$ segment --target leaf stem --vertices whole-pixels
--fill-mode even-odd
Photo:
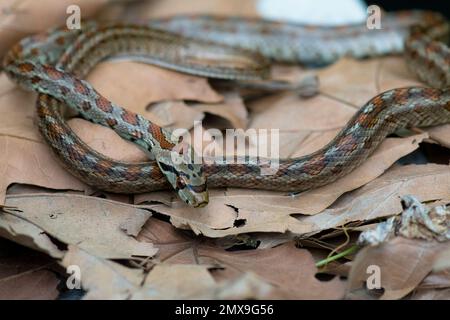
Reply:
[[[316,263],[316,267],[318,268],[323,266],[331,262],[341,258],[356,251],[359,247],[358,245],[353,245],[347,249],[337,254],[327,258],[319,261]]]

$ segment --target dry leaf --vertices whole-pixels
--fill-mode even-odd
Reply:
[[[151,217],[148,220],[137,237],[137,240],[141,242],[148,242],[153,243],[156,248],[158,248],[158,252],[155,258],[159,261],[166,262],[167,259],[174,259],[172,263],[186,263],[193,264],[196,259],[189,258],[181,260],[177,259],[177,256],[191,256],[196,253],[192,250],[197,246],[199,241],[180,230],[172,226],[171,224]],[[186,251],[190,251],[187,254]]]
[[[373,181],[361,188],[343,196],[329,208],[313,216],[304,216],[300,210],[296,208],[296,199],[282,198],[278,195],[271,199],[268,193],[253,191],[243,191],[236,189],[225,190],[221,189],[210,190],[210,204],[204,208],[190,209],[176,200],[164,197],[165,193],[154,193],[150,195],[136,196],[136,202],[150,201],[161,202],[166,204],[153,204],[141,206],[171,217],[172,224],[179,228],[192,230],[197,234],[202,234],[209,237],[221,237],[229,235],[252,232],[284,232],[288,231],[300,235],[304,235],[338,227],[353,221],[365,221],[396,214],[402,211],[399,200],[400,196],[413,193],[423,201],[445,199],[449,200],[448,189],[450,182],[450,171],[447,165],[421,165],[397,166]]]
[[[322,282],[315,278],[316,271],[315,262],[310,253],[304,249],[297,249],[292,242],[271,249],[251,250],[247,250],[236,252],[229,252],[199,247],[197,252],[199,261],[204,263],[215,264],[224,268],[224,270],[219,270],[214,273],[216,278],[221,280],[234,278],[245,271],[254,273],[266,282],[270,283],[275,286],[278,290],[284,293],[286,298],[295,299],[337,299],[343,297],[344,291],[345,283],[337,278],[326,282]]]
[[[28,139],[34,141],[40,141],[40,136],[33,122],[35,111],[35,107],[34,102],[36,98],[36,94],[31,92],[26,92],[20,89],[3,73],[0,76],[0,107],[1,112],[8,115],[0,117],[0,135]]]
[[[408,299],[415,300],[450,300],[450,289],[421,289],[423,290],[418,290],[413,293],[413,295]]]
[[[213,272],[215,279],[220,283],[227,281],[234,281],[245,272],[255,273],[262,281],[272,284],[275,290],[270,293],[272,298],[284,298],[297,299],[301,298],[318,299],[335,299],[343,296],[345,284],[337,278],[327,282],[321,282],[315,278],[316,269],[314,260],[307,250],[296,248],[292,242],[273,248],[257,250],[234,251],[229,252],[207,243],[192,239],[175,230],[166,223],[150,219],[144,227],[138,239],[152,242],[160,249],[158,258],[166,264],[200,264],[222,268]],[[282,265],[278,261],[283,261]]]
[[[35,225],[17,217],[0,211],[0,236],[35,250],[43,252],[54,258],[62,258],[64,254],[51,240],[45,232],[45,231]]]
[[[280,299],[284,298],[282,294],[269,284],[262,281],[260,277],[251,272],[247,272],[233,280],[226,281],[218,285],[218,288],[215,287],[213,297],[216,299],[226,299],[231,300],[242,299],[246,300],[265,299]]]
[[[61,264],[66,268],[71,265],[75,265],[79,267],[81,272],[80,277],[82,288],[89,292],[84,297],[84,299],[129,299],[131,294],[139,287],[143,279],[143,274],[142,270],[128,268],[97,256],[92,255],[74,245],[69,245],[68,250]]]
[[[422,201],[427,201],[440,200],[449,201],[448,186],[450,182],[450,175],[449,166],[443,165],[428,164],[426,165],[418,165],[396,166],[383,175],[361,188],[343,196],[329,208],[314,216],[306,217],[299,217],[299,222],[314,233],[331,228],[344,225],[352,221],[366,221],[397,214],[402,211],[400,200],[401,196],[408,194],[414,194]]]
[[[399,299],[405,296],[418,286],[421,281],[431,272],[435,260],[441,250],[447,247],[447,249],[449,244],[397,237],[378,246],[363,248],[357,255],[352,264],[349,279],[348,288],[350,298],[352,292],[361,287],[372,273],[367,272],[369,266],[373,265],[378,266],[381,273],[381,287],[385,290],[380,299]]]
[[[131,220],[135,219],[139,222],[151,215],[147,211],[125,204],[97,198],[70,194],[40,194],[38,195],[26,195],[8,196],[6,202],[7,206],[17,207],[20,211],[14,215],[32,223],[42,229],[48,234],[66,244],[73,244],[97,256],[115,259],[130,259],[134,256],[152,257],[157,251],[151,243],[140,243],[120,229],[124,224],[129,226],[134,224]]]
[[[208,270],[209,266],[203,265],[185,265],[161,264],[155,266],[146,278],[142,290],[133,296],[134,299],[152,298],[152,296],[156,299],[183,299],[202,298],[210,290],[216,286],[216,283]]]
[[[441,252],[441,253],[437,258],[433,267],[433,272],[440,272],[445,270],[450,269],[450,248],[449,248],[445,250]]]
[[[134,196],[105,194],[109,200],[70,194],[44,194],[42,188],[84,190],[90,189],[68,174],[50,154],[33,124],[35,94],[22,92],[2,74],[0,80],[0,106],[4,117],[0,117],[0,147],[4,152],[0,164],[3,179],[0,183],[0,208],[7,188],[11,185],[6,204],[23,210],[5,207],[0,216],[0,235],[59,259],[65,254],[50,239],[56,239],[69,245],[62,265],[80,265],[87,299],[194,299],[342,298],[345,283],[337,278],[321,283],[316,277],[315,259],[322,259],[325,251],[299,249],[287,242],[297,235],[305,237],[355,222],[367,221],[400,213],[399,197],[412,192],[423,201],[449,201],[450,170],[448,165],[392,166],[398,159],[412,152],[423,140],[449,147],[450,125],[428,129],[425,133],[405,138],[388,138],[361,167],[335,183],[291,197],[283,193],[229,188],[212,190],[210,206],[197,211],[182,204],[171,190],[136,196],[133,203],[146,204],[147,211],[129,204]],[[239,93],[213,90],[205,79],[132,62],[103,62],[96,67],[88,78],[95,88],[113,101],[165,127],[191,129],[197,120],[203,120],[201,128],[280,128],[280,157],[296,157],[311,153],[330,141],[359,107],[378,93],[393,88],[419,84],[405,66],[403,57],[394,56],[360,61],[346,58],[317,72],[321,82],[320,95],[304,100],[296,92],[276,94],[250,101],[249,114]],[[382,263],[383,299],[393,299],[407,296],[411,299],[448,298],[449,247],[437,249],[432,243],[407,243],[402,239],[383,247],[362,249],[353,263],[332,265],[336,274],[346,275],[351,265],[350,297],[358,299],[367,263]],[[256,2],[195,0],[188,2],[173,0],[113,4],[100,13],[103,19],[133,20],[187,13],[204,13],[258,16]],[[4,19],[0,25],[0,53],[25,34],[63,23],[66,18],[67,1],[18,1],[7,0],[0,7]],[[93,148],[117,160],[135,162],[147,160],[147,156],[132,144],[123,140],[110,130],[79,119],[71,119],[68,124]],[[32,259],[20,262],[29,272],[17,272],[17,281],[2,277],[4,269],[0,268],[0,292],[10,292],[6,297],[55,297],[55,276]],[[258,250],[224,251],[228,237],[250,232],[266,232],[262,235],[254,234],[243,243],[262,241]],[[146,265],[155,266],[148,274],[110,261],[104,258],[133,259],[133,255],[152,257]],[[304,77],[304,69],[297,67],[276,66],[272,73],[278,79],[296,81]],[[97,12],[108,0],[76,0],[69,3],[80,5],[84,18]],[[308,240],[329,241],[332,248],[340,239],[335,231]],[[174,226],[218,239],[214,241],[178,230]],[[150,209],[161,218],[170,217],[171,224],[151,217]],[[22,284],[39,286],[42,291],[22,289]],[[228,246],[238,243],[240,239],[233,239]],[[44,9],[46,19],[40,19]]]
[[[257,16],[256,6],[254,0],[242,2],[238,0],[216,1],[212,2],[208,0],[191,0],[189,3],[184,1],[174,0],[155,1],[138,3],[133,7],[131,8],[133,17],[144,20],[154,17],[159,17],[170,16],[176,14],[212,14],[231,15],[236,14],[248,16]]]
[[[266,296],[271,289],[269,285],[247,274],[234,281],[218,285],[211,276],[206,265],[180,265],[164,264],[155,266],[149,274],[145,276],[141,270],[128,268],[121,265],[89,254],[73,245],[69,245],[68,252],[62,262],[63,266],[76,265],[80,267],[81,273],[81,283],[84,289],[88,291],[84,299],[181,299],[207,299],[244,298],[260,298]]]
[[[339,101],[345,102],[358,108],[376,95],[384,91],[395,88],[421,85],[415,78],[413,74],[409,71],[403,57],[382,57],[366,60],[357,60],[345,58],[318,72],[320,83],[320,92]]]
[[[302,202],[302,209],[299,213],[306,214],[315,214],[324,210],[337,200],[340,196],[349,191],[354,190],[370,182],[381,175],[386,171],[400,158],[410,153],[418,148],[420,143],[427,137],[426,133],[403,138],[387,138],[372,155],[362,164],[347,175],[341,178],[335,182],[320,188],[314,189],[301,194]]]
[[[345,124],[355,112],[355,108],[345,105],[340,102],[334,100],[320,95],[310,99],[300,99],[296,93],[284,93],[257,100],[248,106],[252,112],[249,127],[253,128],[272,129],[280,129],[280,147],[279,154],[281,158],[304,155],[317,150],[328,143]]]
[[[84,19],[91,17],[101,9],[109,0],[43,0],[39,1],[27,0],[23,1],[9,0],[3,0],[0,6],[0,56],[2,56],[13,44],[29,34],[39,32],[55,26],[59,26],[65,24],[66,20],[69,16],[66,12],[68,6],[73,5],[79,6]]]
[[[429,241],[433,241],[444,242],[450,240],[450,211],[446,210],[446,205],[437,205],[429,206],[422,204],[414,195],[406,195],[401,198],[401,202],[403,209],[401,215],[392,217],[383,222],[379,223],[375,228],[364,231],[359,235],[357,242],[360,246],[369,245],[377,245],[390,239],[396,236],[400,236],[411,239],[421,239]]]
[[[131,111],[141,114],[145,116],[147,105],[156,102],[167,100],[190,100],[211,103],[216,103],[222,101],[223,97],[217,93],[210,87],[206,78],[197,77],[173,71],[142,63],[125,62],[106,62],[98,64],[86,78],[94,87],[99,92],[107,98],[119,105]],[[124,81],[124,75],[126,75],[126,81]]]
[[[160,126],[164,126],[170,129],[175,129],[179,128],[190,129],[194,126],[194,121],[200,121],[204,118],[204,114],[200,111],[188,106],[185,102],[181,101],[161,101],[163,102],[155,103],[151,104],[146,115],[147,118],[154,122],[159,124]],[[153,120],[152,117],[157,117],[157,120]]]
[[[227,126],[224,128],[239,128],[243,129],[246,128],[248,115],[246,108],[243,102],[241,97],[237,94],[233,92],[224,93],[224,100],[222,103],[210,104],[204,103],[200,104],[196,104],[192,106],[197,111],[214,115],[227,120]],[[221,128],[216,122],[214,128]]]
[[[144,285],[141,291],[133,295],[133,299],[234,299],[266,299],[270,297],[273,291],[273,287],[263,281],[252,273],[246,273],[234,279],[217,284],[208,270],[208,266],[204,265],[184,265],[163,264],[155,266],[146,279]]]
[[[450,269],[449,269],[437,272],[431,272],[417,287],[417,289],[437,289],[450,288]]]
[[[48,146],[41,143],[10,137],[0,136],[0,150],[2,150],[0,157],[0,172],[2,172],[0,183],[0,204],[4,203],[6,188],[13,183],[19,183],[35,185],[53,189],[59,189],[84,190],[87,186],[67,172],[53,156],[50,151]]]
[[[27,249],[19,247],[0,239],[0,300],[13,300],[48,299],[52,300],[57,298],[58,294],[57,287],[59,280],[55,273],[50,270],[55,263],[45,255],[37,253]]]
[[[436,142],[445,147],[450,148],[450,124],[440,126],[427,129],[428,132],[431,139]]]
[[[68,121],[68,123],[71,128],[80,138],[84,142],[90,147],[106,156],[119,161],[128,162],[139,162],[148,161],[148,157],[145,152],[138,148],[136,145],[129,141],[123,139],[111,129],[97,124],[95,124],[83,119],[74,118]]]
[[[48,146],[43,143],[40,135],[34,123],[35,108],[34,103],[36,96],[34,93],[26,92],[20,89],[2,74],[0,77],[0,89],[1,93],[0,102],[1,112],[9,116],[0,117],[0,149],[3,151],[0,157],[0,172],[2,172],[2,179],[0,179],[0,205],[4,203],[6,189],[13,183],[19,183],[39,186],[51,189],[69,190],[89,190],[87,186],[67,172],[56,159],[52,154]]]

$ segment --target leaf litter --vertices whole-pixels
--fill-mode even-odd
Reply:
[[[74,264],[81,267],[84,299],[351,299],[444,299],[449,297],[450,249],[448,245],[448,214],[450,174],[449,165],[450,125],[404,132],[389,137],[363,165],[347,176],[324,187],[294,195],[279,192],[222,188],[211,190],[210,203],[206,208],[194,210],[181,203],[171,190],[124,196],[94,190],[69,174],[52,155],[39,134],[34,119],[34,94],[20,90],[4,76],[0,74],[0,142],[2,153],[0,157],[0,236],[29,248],[19,250],[39,251],[37,260],[21,258],[6,258],[7,246],[0,245],[0,288],[11,288],[11,279],[19,279],[21,284],[5,298],[58,298],[57,283],[69,275],[49,265],[59,263],[63,268]],[[391,56],[360,61],[345,58],[328,67],[313,71],[295,66],[274,66],[273,75],[278,79],[296,82],[308,72],[317,75],[320,85],[316,95],[307,97],[295,92],[261,92],[245,89],[223,88],[205,79],[134,62],[108,61],[99,64],[87,78],[97,90],[113,101],[167,128],[184,128],[193,131],[195,121],[202,121],[202,128],[280,129],[280,157],[295,157],[314,152],[330,141],[359,107],[375,95],[388,89],[420,84],[407,69],[402,57]],[[121,17],[145,18],[184,13],[209,13],[258,15],[253,0],[243,6],[241,1],[217,1],[212,7],[210,1],[195,0],[195,4],[172,0],[121,4],[78,0],[84,14],[106,20]],[[6,17],[0,28],[0,52],[4,53],[10,45],[24,36],[61,23],[59,11],[67,6],[67,0],[56,6],[38,6],[26,0],[19,9],[27,13],[25,18],[19,14]],[[72,129],[92,148],[116,160],[138,162],[148,160],[143,152],[108,129],[75,117],[67,121]],[[351,253],[348,249],[358,245],[358,235],[382,228],[391,225],[390,237]],[[377,264],[383,272],[381,280],[382,292],[367,289],[367,266]],[[409,194],[415,197],[408,209],[402,207],[401,198]],[[30,293],[24,286],[31,283],[40,289]],[[46,8],[47,20],[38,19],[41,8]],[[430,161],[436,153],[443,152],[438,163]],[[319,277],[325,273],[332,276],[326,281]],[[12,8],[13,0],[1,5]]]

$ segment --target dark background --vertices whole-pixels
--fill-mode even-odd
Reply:
[[[367,0],[364,1],[369,5],[374,4],[378,5],[382,8],[387,11],[393,11],[405,9],[424,9],[428,10],[437,11],[443,14],[450,19],[450,0],[377,0],[375,1]]]

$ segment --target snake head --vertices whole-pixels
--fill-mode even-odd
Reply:
[[[193,163],[177,152],[163,149],[161,149],[154,155],[159,167],[171,185],[176,191],[179,197],[188,204],[194,207],[203,207],[207,205],[209,201],[206,179],[201,164]]]

